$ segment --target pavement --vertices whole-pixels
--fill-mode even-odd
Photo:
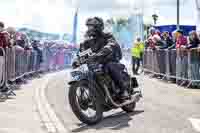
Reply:
[[[69,73],[70,69],[67,70],[46,75],[39,79],[35,79],[24,85],[18,90],[14,92],[18,95],[13,97],[12,97],[4,102],[0,102],[0,133],[71,133],[75,132],[86,133],[133,133],[131,132],[140,133],[196,133],[200,132],[200,112],[199,114],[200,106],[200,89],[186,89],[173,84],[166,83],[157,79],[153,79],[143,75],[137,77],[143,92],[144,98],[137,104],[135,112],[127,114],[120,109],[116,109],[104,113],[104,119],[96,125],[92,126],[88,126],[80,122],[73,113],[68,102],[68,89],[69,87],[67,83],[69,78]]]

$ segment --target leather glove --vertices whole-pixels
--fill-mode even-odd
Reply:
[[[75,60],[72,64],[73,69],[74,69],[80,66],[80,62],[77,60]]]

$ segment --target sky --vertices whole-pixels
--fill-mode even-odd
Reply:
[[[106,19],[112,16],[128,16],[133,13],[136,12],[135,9],[144,9],[144,17],[145,23],[152,23],[152,19],[151,15],[154,13],[158,14],[159,18],[158,23],[159,25],[172,24],[176,24],[176,0],[0,0],[0,21],[4,21],[6,24],[6,26],[23,27],[27,27],[46,32],[55,33],[63,33],[65,32],[72,33],[73,18],[75,11],[76,7],[79,7],[79,17],[78,15],[79,22],[78,31],[81,35],[85,31],[86,27],[84,26],[86,18],[93,16],[100,16]],[[196,11],[195,0],[181,0],[181,24],[189,24],[194,25],[196,22]]]

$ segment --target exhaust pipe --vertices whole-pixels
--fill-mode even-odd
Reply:
[[[134,102],[138,102],[140,100],[141,94],[139,93],[134,94],[131,98],[131,100],[129,100],[123,103],[119,104],[118,104],[113,100],[107,87],[107,86],[104,85],[105,91],[112,104],[116,107],[119,107],[117,108],[133,103]]]

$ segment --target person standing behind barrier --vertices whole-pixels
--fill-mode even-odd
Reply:
[[[182,80],[183,78],[186,79],[188,78],[188,73],[187,75],[188,69],[188,61],[186,48],[187,46],[187,38],[183,35],[183,31],[181,30],[177,30],[175,34],[176,44],[177,55],[176,62],[176,70],[177,84],[179,84],[184,80]],[[185,79],[184,82],[186,82]]]
[[[149,32],[150,30],[150,35],[148,39],[147,40],[147,44],[146,45],[148,46],[145,46],[151,49],[155,50],[160,43],[158,42],[161,42],[161,37],[159,36],[160,32],[159,33],[157,29],[156,31],[156,29],[152,27],[153,28],[150,28]]]
[[[4,23],[2,22],[0,22],[0,46],[1,48],[5,48],[9,46],[9,33],[4,29],[5,27],[4,28]]]
[[[35,50],[37,53],[37,57],[36,70],[37,71],[39,72],[40,66],[40,65],[43,61],[43,58],[42,51],[39,47],[39,41],[33,40],[32,44],[33,50]]]
[[[9,33],[9,44],[10,42],[9,48],[7,52],[8,52],[8,59],[7,57],[8,61],[8,76],[9,80],[12,79],[16,78],[15,77],[16,71],[15,67],[16,61],[16,55],[15,51],[16,39],[16,33],[17,33],[15,28],[13,27],[9,27],[5,30]]]
[[[16,32],[15,28],[11,27],[9,27],[6,29],[9,34],[9,38],[10,40],[9,41],[12,48],[15,44],[16,46]]]
[[[191,72],[190,70],[188,74],[189,78],[189,79],[194,80],[199,80],[200,78],[200,74],[199,70],[200,68],[199,57],[199,53],[197,49],[193,49],[196,48],[197,48],[200,43],[200,40],[198,36],[196,31],[192,31],[189,33],[188,42],[189,42],[187,47],[185,48],[187,48],[189,53],[190,53],[190,59],[189,57],[190,62],[189,66],[190,65],[189,69],[191,69]],[[199,86],[199,83],[195,82],[197,83],[192,83],[193,86]]]
[[[185,48],[189,49],[193,48],[197,48],[200,43],[200,40],[198,36],[196,31],[191,31],[189,34],[189,38],[188,39],[189,43],[187,47]]]
[[[4,53],[6,48],[9,46],[9,33],[5,31],[4,27],[5,29],[5,27],[3,22],[0,22],[0,48],[2,48],[0,52],[0,85],[2,82],[5,86],[6,81],[5,80],[7,72],[6,74],[6,69],[5,65],[6,65],[4,54],[6,53]],[[8,88],[4,86],[0,86],[1,87],[0,90],[1,92],[5,92],[8,91]]]
[[[137,37],[136,41],[133,45],[133,48],[131,49],[132,59],[132,66],[133,64],[132,68],[133,74],[134,74],[138,75],[138,71],[140,66],[140,61],[142,57],[141,56],[142,52],[143,54],[144,47],[144,43],[142,42],[140,37]]]
[[[170,36],[168,31],[164,31],[161,36],[162,42],[163,42],[163,46],[160,47],[160,49],[166,49],[172,46],[174,43],[171,37]]]

